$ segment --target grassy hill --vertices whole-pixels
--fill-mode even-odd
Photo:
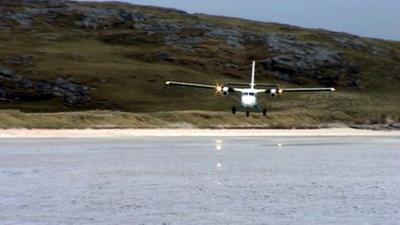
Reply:
[[[224,127],[317,127],[323,124],[341,123],[346,124],[392,124],[400,122],[400,42],[364,38],[349,34],[231,18],[186,13],[176,10],[119,3],[93,3],[85,2],[18,0],[13,1],[0,0],[0,105],[1,127],[169,127],[179,126]],[[272,112],[267,118],[256,115],[246,120],[243,115],[229,115],[229,108],[237,103],[233,98],[218,96],[206,90],[193,90],[169,88],[164,85],[165,80],[178,80],[195,82],[220,83],[231,81],[246,82],[250,79],[250,62],[254,59],[258,61],[256,82],[278,83],[285,87],[312,86],[335,86],[338,92],[327,94],[289,94],[273,98],[266,96],[265,106]]]

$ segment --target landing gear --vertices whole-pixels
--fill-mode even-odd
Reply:
[[[250,115],[250,111],[246,111],[246,117],[249,117]]]
[[[231,108],[232,114],[236,114],[237,109],[235,108],[237,107],[233,107]]]
[[[264,117],[265,116],[267,115],[267,109],[263,109],[262,113]]]

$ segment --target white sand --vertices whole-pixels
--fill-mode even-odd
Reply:
[[[238,136],[246,137],[291,136],[400,136],[400,131],[383,131],[363,130],[348,128],[331,128],[329,129],[248,129],[56,129],[6,129],[0,130],[0,138],[116,138],[139,137],[223,137]]]

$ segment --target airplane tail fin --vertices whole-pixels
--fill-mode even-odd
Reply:
[[[253,61],[252,64],[252,74],[250,86],[252,89],[255,87],[255,61]]]

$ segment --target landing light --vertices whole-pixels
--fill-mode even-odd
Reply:
[[[215,89],[216,87],[216,93],[219,94],[223,92],[223,85],[216,84]]]

